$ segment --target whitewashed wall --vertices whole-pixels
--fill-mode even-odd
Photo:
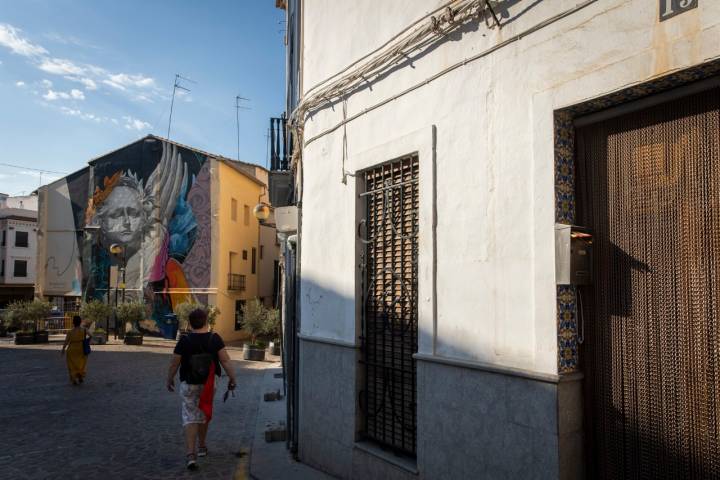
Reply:
[[[720,56],[720,1],[701,0],[699,8],[662,23],[658,21],[658,0],[600,0],[586,8],[481,59],[472,62],[348,124],[346,169],[353,172],[390,159],[400,153],[420,152],[423,253],[421,260],[420,349],[423,353],[557,374],[554,263],[553,111]],[[302,334],[355,343],[358,323],[356,316],[357,262],[355,246],[357,194],[355,181],[342,182],[342,134],[342,128],[309,145],[304,151],[304,188],[302,218]],[[303,86],[305,90],[385,42],[405,26],[445,2],[434,0],[352,1],[310,0],[304,2]],[[520,1],[510,8],[504,29],[489,29],[483,24],[453,35],[438,48],[346,101],[350,116],[455,63],[484,50],[582,2],[578,0]],[[430,225],[432,141],[432,126],[436,126],[437,198],[437,318],[433,320],[431,261],[427,244]],[[342,105],[314,115],[305,127],[305,138],[311,137],[342,120]]]

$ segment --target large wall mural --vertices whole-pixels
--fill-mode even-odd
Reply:
[[[197,275],[197,262],[188,262],[189,259],[202,259],[206,265],[210,257],[210,241],[197,241],[209,235],[210,201],[208,163],[205,155],[158,139],[148,138],[97,160],[93,163],[93,194],[88,200],[85,223],[97,233],[87,252],[91,260],[86,273],[86,293],[87,297],[102,298],[110,291],[114,294],[117,286],[109,283],[111,266],[124,267],[125,294],[132,298],[144,300],[149,310],[148,319],[139,326],[144,332],[160,334],[167,328],[166,317],[178,303],[193,300],[192,289],[209,287],[209,275]],[[114,256],[110,250],[113,245],[121,246],[123,253]],[[120,275],[116,282],[123,281]]]
[[[206,295],[194,296],[196,289],[206,290],[210,285],[210,163],[204,154],[152,137],[141,140],[93,161],[83,175],[72,179],[68,177],[48,187],[45,220],[47,224],[45,295],[75,295],[87,300],[94,298],[113,302],[122,290],[122,273],[111,280],[111,270],[124,271],[124,293],[127,300],[142,300],[147,306],[147,319],[138,327],[146,333],[159,334],[167,333],[166,315],[173,312],[173,307],[184,301],[207,301]],[[71,267],[59,264],[57,258],[71,259]],[[62,225],[51,228],[54,218],[62,218]],[[110,252],[113,244],[123,249],[120,254]],[[73,242],[64,242],[58,235],[72,236]]]

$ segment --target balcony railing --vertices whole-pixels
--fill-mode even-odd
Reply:
[[[244,291],[246,287],[246,276],[239,274],[234,274],[230,273],[228,276],[228,290],[235,291]]]

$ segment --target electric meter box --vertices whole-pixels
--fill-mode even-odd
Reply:
[[[555,231],[556,285],[587,285],[592,284],[593,273],[592,268],[593,263],[592,254],[593,236],[587,228],[563,224],[555,224]]]

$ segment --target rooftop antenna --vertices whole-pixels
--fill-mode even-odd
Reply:
[[[190,92],[191,90],[179,84],[181,80],[183,80],[194,84],[198,83],[188,78],[184,77],[176,73],[174,82],[172,98],[171,103],[169,119],[167,135],[167,139],[170,140],[170,133],[172,118],[174,102],[175,95],[177,90],[179,89],[186,92]]]
[[[250,108],[242,105],[241,104],[242,101],[250,101],[250,99],[238,95],[235,97],[236,103],[235,102],[236,114],[237,136],[237,160],[240,161],[240,138],[239,117],[239,110],[250,110]]]

